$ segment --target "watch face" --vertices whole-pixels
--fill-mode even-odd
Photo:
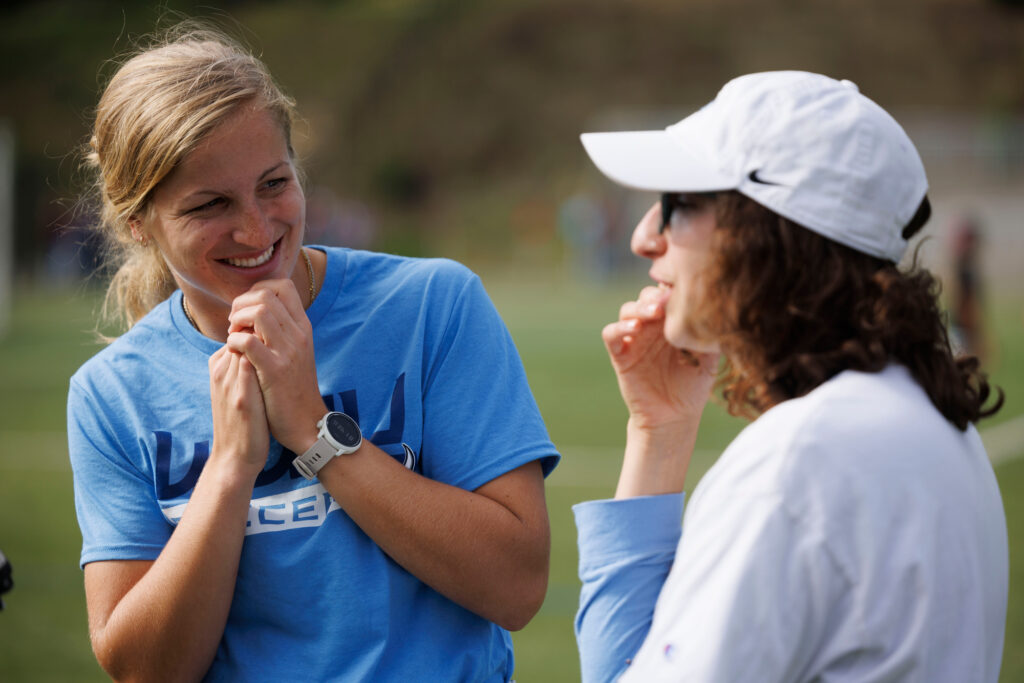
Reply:
[[[326,423],[327,429],[333,439],[343,446],[349,448],[357,446],[361,440],[361,432],[356,422],[349,416],[343,413],[337,412],[333,412],[327,418]]]

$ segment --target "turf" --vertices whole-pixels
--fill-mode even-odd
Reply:
[[[67,381],[73,370],[98,349],[90,334],[97,297],[88,291],[19,291],[8,330],[0,342],[0,483],[0,547],[14,564],[15,589],[6,596],[7,609],[0,613],[0,679],[15,681],[106,681],[94,660],[88,642],[81,572],[77,565],[80,539],[74,517],[70,472],[67,466],[64,417]],[[580,284],[566,275],[519,273],[515,276],[497,273],[485,276],[484,283],[509,326],[524,361],[536,399],[564,461],[546,483],[552,527],[552,561],[548,595],[540,614],[522,631],[514,634],[519,683],[578,680],[579,672],[572,625],[578,593],[575,534],[570,505],[583,500],[609,496],[613,492],[624,435],[625,413],[600,341],[599,328],[616,316],[619,304],[640,285],[641,278],[622,284]],[[1024,537],[1024,460],[1012,460],[997,468],[1011,536],[1011,592],[1002,681],[1024,680],[1024,654],[1014,647],[1024,636],[1024,556],[1014,541]],[[1024,333],[1019,302],[1003,302],[993,309],[993,331],[1001,348],[992,365],[992,378],[1008,390],[1007,404],[998,421],[1024,413]],[[728,416],[714,404],[707,410],[688,486],[692,486],[743,423]]]

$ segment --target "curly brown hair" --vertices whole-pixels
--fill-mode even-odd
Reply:
[[[940,286],[933,274],[918,265],[916,251],[910,268],[903,272],[894,263],[864,254],[821,236],[765,208],[736,191],[703,195],[703,200],[712,203],[718,226],[712,239],[712,261],[702,280],[706,295],[690,317],[691,332],[698,337],[718,339],[725,362],[718,382],[731,414],[753,417],[774,405],[805,394],[845,369],[878,372],[891,362],[903,364],[923,388],[939,412],[960,429],[1001,409],[1004,394],[998,387],[994,406],[984,407],[992,392],[976,357],[953,357],[938,300]],[[931,213],[926,197],[916,217],[903,233],[908,238],[922,226]]]

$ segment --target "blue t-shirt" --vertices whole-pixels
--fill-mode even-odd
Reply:
[[[356,418],[366,438],[423,476],[470,491],[530,461],[541,460],[546,476],[559,461],[533,399],[512,340],[477,277],[457,263],[330,248],[322,290],[306,312],[313,326],[319,388],[327,405]],[[308,483],[289,464],[294,455],[272,440],[265,468],[255,482],[234,595],[226,628],[207,680],[392,680],[505,681],[513,671],[511,641],[508,632],[446,599],[395,563],[351,520],[317,480]],[[69,441],[78,517],[83,536],[82,564],[103,560],[155,560],[168,540],[206,460],[213,437],[207,358],[222,345],[198,333],[184,317],[179,290],[86,364],[71,378],[68,409]],[[313,587],[295,579],[303,575],[317,576]]]

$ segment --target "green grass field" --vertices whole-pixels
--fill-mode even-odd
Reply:
[[[88,645],[81,571],[77,565],[80,540],[75,520],[64,433],[67,378],[97,348],[89,334],[96,296],[87,292],[29,291],[17,295],[9,331],[0,344],[0,547],[14,563],[15,588],[6,598],[7,609],[0,613],[0,681],[105,681]],[[527,628],[515,635],[519,683],[578,681],[578,665],[572,627],[578,591],[575,534],[570,505],[583,500],[612,494],[624,435],[625,414],[599,338],[600,327],[616,315],[619,303],[639,285],[586,287],[549,273],[537,276],[487,275],[483,280],[516,339],[536,397],[553,438],[563,454],[562,464],[548,480],[548,502],[552,525],[552,562],[549,592],[542,611]],[[1024,556],[1015,540],[1024,538],[1024,460],[1010,460],[997,468],[1011,535],[1011,598],[1002,681],[1024,680],[1024,653],[1014,647],[1024,636]],[[1006,407],[993,424],[1024,414],[1024,321],[1020,302],[1004,302],[993,317],[993,330],[1001,349],[992,366],[992,378],[1009,392]],[[691,488],[721,449],[743,425],[713,404],[707,411],[689,484]]]

